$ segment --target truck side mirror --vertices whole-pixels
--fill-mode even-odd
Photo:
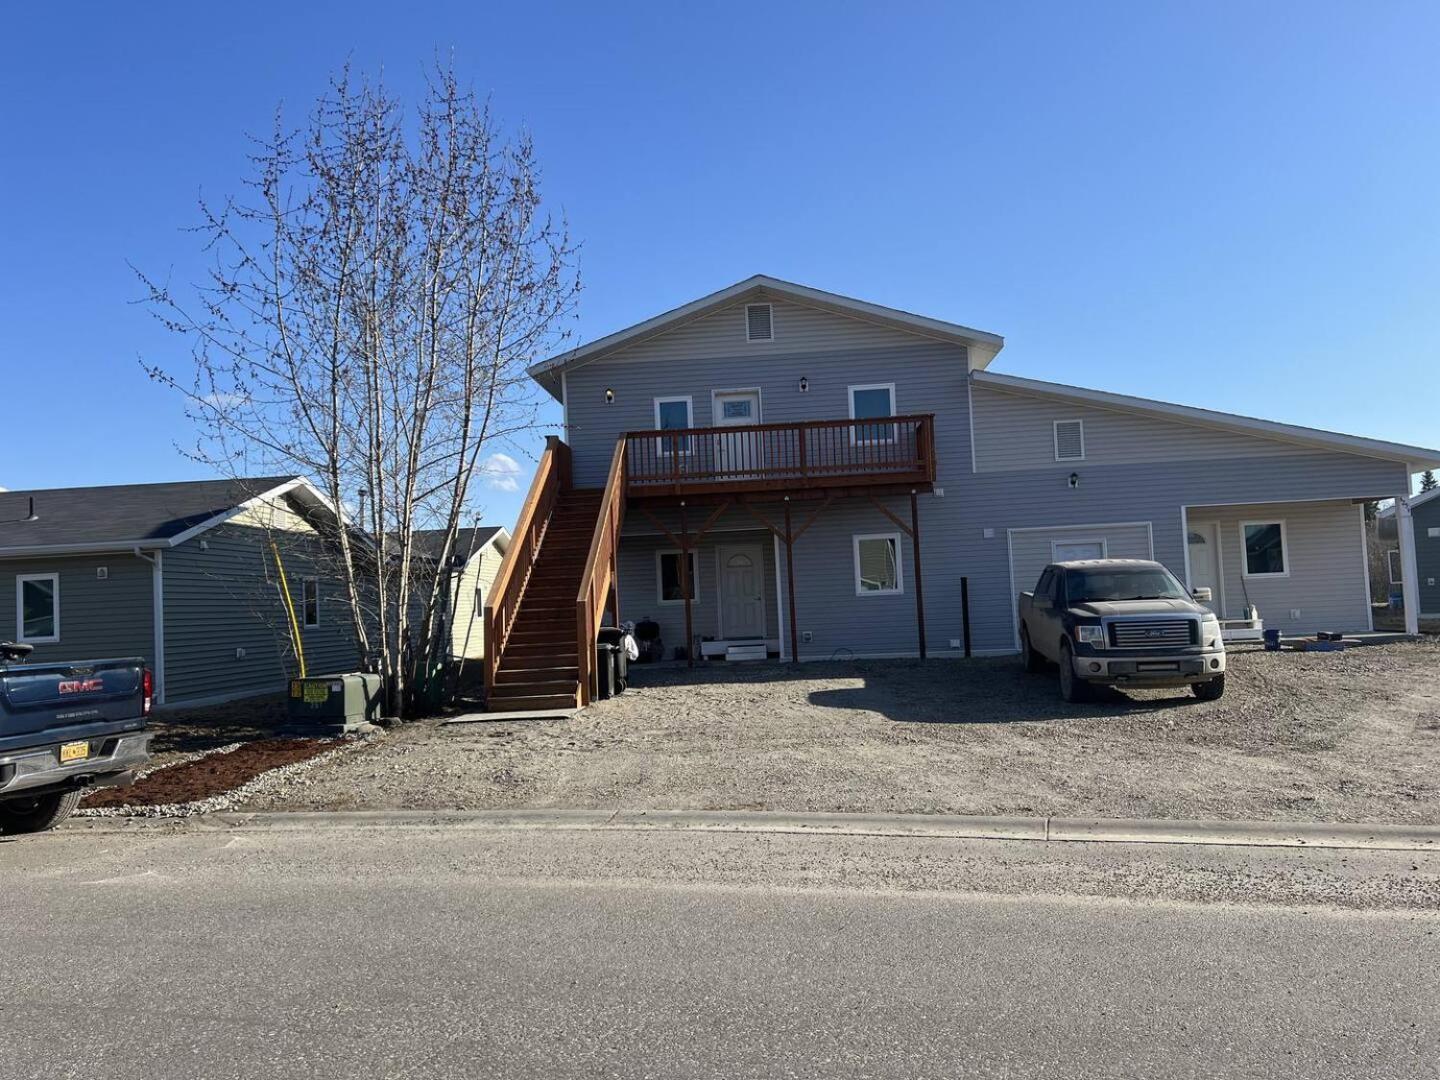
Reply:
[[[1206,604],[1212,602],[1212,590],[1208,587],[1199,587],[1193,590],[1192,595],[1194,600],[1199,603]]]

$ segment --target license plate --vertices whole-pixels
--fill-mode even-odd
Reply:
[[[90,751],[90,745],[88,741],[78,741],[60,745],[59,759],[62,764],[88,758]]]

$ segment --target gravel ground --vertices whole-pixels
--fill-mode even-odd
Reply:
[[[344,758],[320,763],[279,794],[246,800],[243,809],[510,808],[738,809],[1440,823],[1440,642],[1428,640],[1324,654],[1237,652],[1232,655],[1227,696],[1218,703],[1199,703],[1186,691],[1110,692],[1091,705],[1071,706],[1059,700],[1054,675],[1026,676],[1015,659],[815,663],[792,668],[771,664],[700,670],[632,667],[632,690],[565,720],[409,725]]]

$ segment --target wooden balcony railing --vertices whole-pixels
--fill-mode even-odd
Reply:
[[[494,582],[488,591],[484,613],[485,648],[484,655],[484,673],[487,692],[494,692],[496,671],[507,642],[547,526],[559,494],[570,486],[571,462],[571,447],[553,435],[548,440],[508,548]]]
[[[708,491],[751,491],[888,484],[929,484],[936,474],[932,415],[910,415],[860,420],[833,420],[723,427],[635,431],[625,435],[627,491],[632,496],[696,493]]]
[[[616,625],[619,618],[618,552],[620,533],[624,518],[627,465],[624,440],[617,440],[592,539],[576,599],[577,623],[577,660],[580,706],[589,705],[596,692],[596,642],[607,597],[613,596]]]

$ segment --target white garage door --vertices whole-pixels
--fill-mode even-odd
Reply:
[[[1051,526],[1009,529],[1010,564],[1015,595],[1033,589],[1044,567],[1050,562],[1094,558],[1153,558],[1153,540],[1151,524],[1147,522],[1124,522],[1081,526]]]

